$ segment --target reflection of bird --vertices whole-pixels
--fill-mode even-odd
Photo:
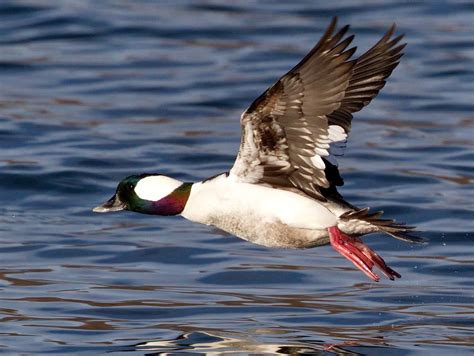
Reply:
[[[322,352],[328,352],[346,355],[362,355],[354,351],[350,351],[343,348],[345,346],[361,346],[356,342],[347,341],[339,345],[332,344],[326,345],[321,345],[315,342],[311,343],[291,342],[284,344],[260,343],[253,339],[248,337],[241,338],[237,335],[226,332],[217,332],[213,330],[209,331],[194,331],[182,334],[174,339],[162,340],[156,340],[140,343],[127,348],[122,351],[133,351],[146,352],[146,355],[168,355],[167,351],[172,350],[175,354],[180,351],[187,352],[191,350],[203,355],[210,356],[230,354],[237,354],[286,355],[297,355],[318,354]],[[261,334],[264,330],[260,330]]]
[[[372,270],[375,265],[391,280],[401,276],[385,264],[382,258],[361,242],[360,236],[376,232],[383,232],[407,242],[419,242],[423,240],[408,233],[414,228],[379,218],[382,212],[369,213],[367,209],[359,209],[344,200],[335,187],[343,184],[333,156],[336,150],[343,147],[350,129],[353,113],[359,111],[375,97],[401,58],[405,44],[399,44],[402,35],[392,38],[395,26],[391,27],[381,40],[358,59],[349,60],[356,48],[348,48],[354,36],[346,37],[348,25],[336,32],[336,19],[333,19],[320,41],[298,64],[253,102],[241,117],[242,136],[240,150],[231,171],[194,183],[186,183],[158,174],[131,175],[120,182],[115,195],[106,203],[94,209],[95,212],[110,212],[124,209],[154,215],[181,215],[189,220],[218,227],[241,238],[263,246],[289,248],[309,248],[329,243],[372,279],[378,282],[379,278]]]

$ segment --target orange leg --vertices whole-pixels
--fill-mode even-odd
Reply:
[[[380,277],[372,271],[373,267],[375,266],[379,268],[385,276],[391,280],[402,277],[401,275],[386,265],[385,261],[371,249],[363,243],[361,239],[357,237],[352,237],[345,234],[335,226],[329,228],[330,242],[333,248],[349,260],[357,267],[367,275],[368,277],[377,282],[379,281]]]

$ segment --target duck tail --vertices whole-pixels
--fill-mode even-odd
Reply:
[[[369,208],[363,208],[365,209],[350,210],[340,216],[340,218],[347,220],[352,220],[354,219],[368,223],[373,226],[375,231],[383,232],[395,238],[406,242],[419,244],[423,244],[428,241],[424,238],[412,234],[416,232],[416,227],[406,225],[403,223],[398,223],[392,219],[380,219],[380,217],[383,213],[383,211],[378,211],[373,213],[369,213]]]

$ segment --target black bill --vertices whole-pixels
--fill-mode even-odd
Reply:
[[[93,209],[93,212],[99,213],[103,213],[120,211],[125,209],[125,207],[124,203],[120,201],[116,195],[113,196],[113,197],[103,204],[98,206]]]

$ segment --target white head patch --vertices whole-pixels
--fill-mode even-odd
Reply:
[[[172,178],[164,176],[158,175],[160,176],[148,176],[138,181],[138,182],[135,188],[135,192],[139,198],[146,200],[153,201],[157,201],[167,196],[173,192],[177,188],[183,184],[182,182]]]

